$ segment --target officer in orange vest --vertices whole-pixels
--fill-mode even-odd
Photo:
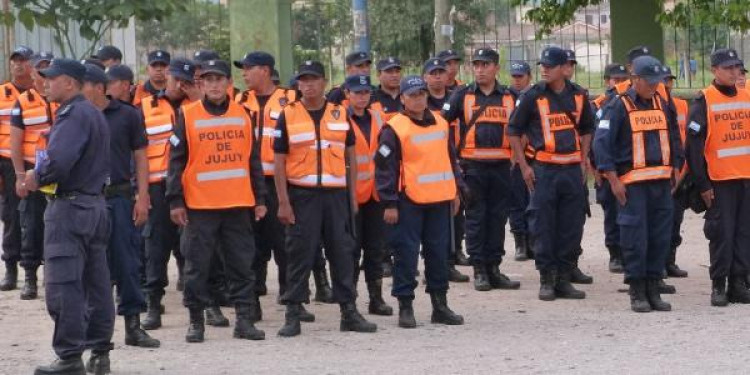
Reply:
[[[435,116],[427,107],[428,90],[425,81],[419,76],[408,76],[403,79],[400,88],[404,110],[389,121],[381,132],[375,161],[376,184],[378,195],[385,206],[384,217],[386,224],[392,225],[394,232],[391,240],[394,251],[393,282],[392,295],[398,298],[399,306],[398,326],[404,328],[416,328],[413,305],[414,291],[418,284],[415,279],[421,244],[425,260],[426,291],[430,294],[433,309],[431,322],[437,324],[460,325],[464,323],[463,317],[453,312],[447,305],[448,277],[449,273],[448,260],[450,244],[450,218],[458,210],[459,202],[458,185],[462,179],[456,161],[455,147],[447,121],[440,116]]]
[[[6,274],[0,282],[0,291],[7,291],[16,289],[18,276],[17,264],[21,259],[21,228],[20,215],[18,210],[20,199],[16,192],[16,176],[14,167],[10,158],[11,154],[10,146],[11,116],[17,100],[22,93],[33,87],[32,70],[32,63],[31,59],[34,53],[31,49],[25,46],[18,46],[10,55],[10,71],[12,80],[0,86],[0,194],[2,198],[2,207],[3,237],[2,244],[3,252],[2,259],[5,263]]]
[[[282,299],[286,306],[285,323],[278,333],[282,338],[301,334],[301,304],[309,301],[308,279],[320,244],[324,247],[327,259],[331,265],[334,299],[340,304],[341,316],[340,331],[375,332],[378,326],[365,320],[355,307],[356,291],[353,283],[355,242],[354,231],[350,223],[351,215],[356,215],[355,187],[347,185],[347,181],[356,181],[357,168],[350,168],[347,174],[346,159],[352,166],[356,159],[355,148],[356,140],[354,131],[348,121],[345,108],[327,101],[324,92],[326,82],[324,68],[318,61],[305,61],[300,67],[296,76],[302,96],[300,100],[285,106],[276,124],[277,136],[274,142],[275,162],[274,175],[279,203],[278,218],[287,228],[286,248],[287,256],[287,289]]]
[[[132,102],[131,91],[134,80],[134,72],[126,65],[114,65],[106,69],[108,79],[107,88],[107,94],[114,99],[117,99],[128,103]]]
[[[510,119],[507,131],[515,157],[531,195],[529,207],[530,232],[535,239],[534,255],[541,282],[539,298],[546,301],[562,298],[584,299],[585,293],[574,288],[571,283],[571,273],[575,267],[575,252],[580,243],[583,231],[584,207],[586,201],[582,187],[589,160],[582,156],[588,154],[594,123],[593,113],[586,100],[587,91],[565,79],[563,65],[567,64],[567,56],[561,48],[552,46],[543,50],[539,63],[544,81],[536,84],[520,97],[519,102]],[[533,156],[531,163],[527,162],[521,142],[521,135],[527,135]]]
[[[356,51],[349,54],[345,57],[345,70],[346,76],[356,75],[360,74],[369,76],[371,72],[372,58],[370,53],[366,51]],[[336,104],[341,104],[345,99],[345,94],[342,86],[336,86],[329,91],[326,95],[327,101]]]
[[[664,81],[665,69],[655,57],[643,56],[635,59],[632,65],[632,84],[626,93],[618,96],[599,122],[594,145],[597,169],[609,183],[611,189],[619,204],[617,222],[620,227],[620,244],[625,262],[625,282],[629,284],[631,309],[636,312],[671,311],[671,304],[662,301],[658,284],[664,273],[664,265],[669,249],[672,234],[673,204],[671,192],[684,159],[677,122],[665,99],[656,94],[656,87]]]
[[[119,48],[111,45],[106,45],[99,48],[95,54],[91,56],[92,58],[100,61],[105,66],[106,70],[116,65],[120,65],[123,57],[122,53]]]
[[[377,62],[376,66],[378,74],[379,85],[372,95],[372,108],[382,112],[386,121],[396,114],[401,111],[401,103],[399,97],[399,89],[402,67],[399,59],[393,56],[382,59]]]
[[[17,176],[25,176],[25,170],[33,169],[36,159],[36,150],[41,138],[47,136],[50,127],[54,119],[54,114],[58,108],[58,103],[49,103],[44,95],[44,78],[39,75],[38,71],[47,68],[54,57],[50,52],[41,52],[32,57],[34,86],[20,95],[11,115],[11,158]],[[15,186],[16,192],[21,199],[19,206],[22,234],[21,249],[20,248],[21,265],[26,272],[24,285],[21,291],[21,300],[37,299],[37,269],[41,264],[43,257],[43,245],[44,223],[43,216],[47,201],[41,192],[30,192],[24,188],[22,179],[17,179]]]
[[[169,65],[171,57],[169,52],[162,50],[155,50],[148,53],[147,58],[148,63],[147,72],[149,78],[144,84],[138,84],[133,87],[132,100],[132,104],[136,106],[140,105],[142,99],[148,96],[155,95],[166,88],[166,71]]]
[[[750,294],[745,283],[745,277],[750,271],[750,238],[747,233],[747,225],[750,211],[750,139],[746,129],[750,128],[750,95],[747,91],[736,89],[736,81],[741,69],[741,62],[735,49],[718,49],[710,56],[714,80],[691,105],[687,133],[687,158],[690,170],[707,208],[705,216],[704,234],[709,241],[710,261],[709,275],[712,280],[711,305],[716,306],[726,306],[729,302],[750,304]]]
[[[219,55],[216,51],[212,50],[199,50],[194,53],[193,57],[193,61],[196,65],[196,75],[195,80],[200,87],[201,82],[202,82],[200,77],[201,73],[201,67],[202,63],[212,60],[216,60],[220,59]],[[230,76],[230,85],[227,90],[227,94],[233,99],[240,93],[240,90],[234,87],[234,81]]]
[[[455,90],[442,113],[447,122],[460,121],[460,139],[458,150],[464,177],[471,193],[466,205],[466,246],[474,271],[474,288],[479,291],[488,291],[492,289],[520,289],[520,282],[511,280],[499,270],[504,254],[505,227],[508,217],[510,190],[510,165],[511,151],[506,129],[516,98],[507,87],[499,84],[495,77],[499,70],[499,54],[491,48],[479,48],[473,53],[472,60],[475,82]]]
[[[204,338],[204,320],[203,309],[211,303],[208,282],[212,258],[216,251],[221,251],[226,262],[226,274],[230,284],[230,300],[236,309],[235,338],[255,340],[264,340],[264,332],[253,327],[253,305],[259,303],[254,292],[254,273],[252,269],[255,253],[253,222],[262,219],[266,213],[265,198],[266,190],[258,150],[253,139],[253,113],[229,98],[227,92],[231,70],[229,64],[221,60],[209,60],[202,65],[204,99],[181,107],[173,137],[169,137],[170,155],[166,197],[171,207],[170,216],[174,222],[184,228],[185,285],[184,304],[189,310],[190,322],[186,337],[187,342],[202,342]]]
[[[440,58],[446,65],[448,75],[447,80],[447,89],[451,92],[463,85],[465,84],[460,80],[457,77],[460,71],[461,61],[462,63],[462,58],[457,51],[452,49],[448,49],[439,52],[436,57]]]

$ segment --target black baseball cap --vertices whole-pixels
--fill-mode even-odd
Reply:
[[[262,51],[255,51],[247,53],[241,60],[234,61],[234,66],[241,70],[246,67],[259,66],[268,66],[273,70],[275,65],[275,61],[274,57],[270,54],[266,52]]]
[[[425,81],[419,76],[413,75],[405,77],[401,80],[400,85],[400,90],[401,94],[408,94],[415,91],[421,90],[428,91],[427,86]]]
[[[369,53],[365,51],[359,51],[350,53],[346,56],[345,61],[347,66],[354,66],[366,63],[371,63],[372,59]]]
[[[95,65],[100,68],[100,69],[105,70],[106,68],[102,61],[96,58],[85,58],[80,61],[80,63],[84,65],[88,64],[92,64]]]
[[[219,54],[212,50],[199,50],[194,53],[192,61],[198,65],[206,61],[213,60],[219,60],[220,58]]]
[[[447,67],[445,61],[437,57],[433,57],[424,62],[422,73],[424,74],[428,74],[436,70],[441,70],[446,71]]]
[[[12,60],[17,57],[19,57],[25,60],[31,59],[34,53],[34,51],[30,48],[26,46],[20,45],[13,50],[13,51],[10,56],[10,60]]]
[[[169,65],[171,57],[170,53],[166,51],[162,50],[155,50],[148,53],[147,61],[148,59],[148,65],[151,65],[159,63]]]
[[[346,89],[350,91],[357,92],[369,90],[371,91],[372,87],[370,77],[366,75],[351,75],[346,78],[344,85]]]
[[[295,80],[299,80],[302,76],[310,75],[322,78],[325,78],[325,70],[323,66],[320,62],[316,61],[309,60],[304,62],[298,67],[298,71],[294,78]]]
[[[742,65],[743,63],[738,54],[736,50],[729,48],[722,48],[714,51],[711,55],[711,67],[726,67]]]
[[[624,65],[617,63],[613,63],[605,66],[604,75],[604,79],[615,78],[624,78],[629,77],[629,73]]]
[[[574,64],[578,64],[578,63],[576,59],[576,52],[571,49],[566,49],[565,52],[567,56],[567,62],[573,63]]]
[[[38,72],[43,78],[54,78],[62,75],[66,75],[81,82],[83,81],[86,71],[86,67],[78,61],[76,60],[65,58],[58,58],[52,60],[49,67]]]
[[[676,79],[677,77],[672,73],[671,68],[667,66],[663,66],[663,71],[665,75],[664,79]]]
[[[39,64],[43,62],[51,62],[54,58],[54,54],[53,56],[52,52],[46,51],[42,51],[32,56],[32,63],[33,67],[37,68]]]
[[[103,70],[99,66],[92,64],[84,64],[85,72],[83,80],[85,82],[107,84],[108,80],[107,76]]]
[[[650,84],[655,84],[661,82],[667,76],[664,68],[659,60],[651,56],[640,56],[633,60],[632,64],[633,68],[633,74],[646,80]]]
[[[379,60],[376,67],[378,71],[383,71],[394,68],[402,68],[401,63],[401,61],[397,58],[391,56],[383,59]]]
[[[461,61],[462,59],[458,52],[452,49],[447,49],[449,50],[444,50],[439,52],[436,57],[437,57],[446,62],[454,60]]]
[[[117,47],[110,45],[107,45],[100,47],[94,55],[92,55],[92,58],[98,59],[102,61],[111,60],[109,59],[122,60],[123,55],[121,51]]]
[[[636,46],[629,50],[627,55],[628,61],[631,65],[633,63],[636,58],[643,56],[649,56],[651,55],[651,51],[649,47],[640,45],[642,46]]]
[[[471,60],[472,63],[478,61],[482,61],[489,62],[497,64],[499,61],[499,54],[494,50],[488,47],[481,47],[483,48],[476,49],[473,54]]]
[[[511,76],[520,76],[527,75],[531,74],[531,69],[528,63],[524,61],[514,61],[510,63],[510,67],[509,71]]]
[[[190,83],[194,82],[195,73],[196,69],[196,65],[194,61],[186,58],[175,58],[170,61],[169,68],[168,70],[171,75],[180,80],[190,82]]]
[[[222,75],[226,77],[231,77],[231,68],[229,64],[225,61],[221,60],[210,60],[201,64],[201,69],[200,76],[202,77],[208,74],[215,74]]]
[[[109,67],[106,71],[107,76],[110,81],[127,81],[131,83],[134,81],[134,74],[132,70],[126,65],[119,64]]]
[[[540,60],[538,61],[538,65],[542,65],[550,67],[560,66],[566,64],[568,60],[568,56],[564,50],[555,46],[551,46],[544,49],[541,54]]]

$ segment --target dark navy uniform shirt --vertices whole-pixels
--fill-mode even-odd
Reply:
[[[446,90],[445,94],[442,98],[438,98],[431,95],[428,95],[428,109],[432,111],[442,111],[445,104],[449,99],[450,95],[450,93]]]
[[[132,177],[131,161],[133,157],[133,152],[137,150],[145,148],[148,144],[144,121],[140,111],[128,103],[110,99],[109,105],[103,111],[110,128],[110,142],[111,160],[110,174],[111,184],[114,185],[129,182]]]
[[[400,112],[402,109],[402,104],[400,99],[400,95],[398,95],[394,98],[388,93],[382,90],[383,89],[379,86],[373,93],[372,97],[371,102],[378,102],[382,106],[383,112],[389,114],[393,113],[394,114]]]
[[[326,100],[329,102],[336,104],[341,104],[346,98],[346,96],[342,86],[334,86],[326,95]]]

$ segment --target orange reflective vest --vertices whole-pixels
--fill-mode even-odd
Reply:
[[[277,134],[276,125],[278,119],[284,107],[296,99],[296,94],[294,90],[290,90],[277,88],[270,96],[264,107],[262,116],[258,118],[255,124],[255,139],[260,140],[260,153],[263,171],[266,176],[274,176],[274,158],[273,143]],[[249,109],[254,113],[260,113],[260,106],[254,91],[248,90],[236,96],[235,100]]]
[[[241,105],[231,101],[225,114],[220,116],[211,115],[204,107],[201,100],[182,107],[185,121],[185,129],[187,145],[189,152],[188,160],[182,178],[186,206],[192,209],[223,209],[241,207],[252,207],[256,204],[251,182],[250,161],[253,145],[251,120],[246,111]]]
[[[744,90],[737,90],[737,95],[730,97],[724,95],[712,85],[702,91],[706,100],[707,121],[707,135],[704,150],[708,174],[712,181],[717,181],[750,178],[750,93]]]
[[[30,163],[35,163],[36,159],[36,152],[40,145],[40,139],[43,133],[48,132],[54,120],[54,114],[59,107],[59,103],[50,103],[33,88],[28,90],[19,96],[18,101],[21,111],[22,119],[24,126],[23,144],[22,147],[24,160]]]
[[[458,119],[454,120],[454,121],[449,123],[449,128],[452,130],[453,134],[453,139],[455,147],[459,148],[458,147],[460,143],[460,132]],[[431,113],[436,117],[440,117],[444,118],[442,114],[442,111],[438,109],[439,110],[430,110]]]
[[[631,170],[618,178],[625,184],[654,180],[667,179],[671,178],[672,169],[671,164],[671,149],[667,119],[658,96],[652,98],[652,109],[638,109],[628,96],[620,96],[628,113],[632,136],[632,148],[633,164]],[[647,165],[646,156],[646,149],[647,135],[651,133],[657,133],[659,138],[659,146],[662,161],[661,165]]]
[[[414,124],[410,118],[403,114],[398,114],[388,122],[399,139],[401,148],[401,183],[400,190],[405,192],[406,196],[412,201],[419,204],[429,204],[453,200],[456,196],[457,189],[448,149],[449,135],[449,125],[441,116],[435,116],[436,125],[428,126],[421,126]]]
[[[381,103],[379,101],[375,101],[370,104],[370,108],[377,111],[381,113],[382,117],[386,122],[392,118],[397,114],[399,113],[399,111],[387,112],[385,112],[383,107]],[[347,103],[348,105],[348,100]]]
[[[135,85],[132,95],[132,104],[135,106],[139,106],[142,102],[142,100],[152,95],[149,91],[145,89],[144,84],[138,83],[140,84]]]
[[[680,132],[680,136],[681,142],[683,146],[685,145],[686,137],[687,120],[689,113],[689,109],[687,100],[682,99],[673,97],[673,101],[676,109],[677,121],[679,128]]]
[[[375,171],[374,156],[378,147],[378,137],[381,129],[384,123],[382,115],[379,111],[369,109],[371,120],[369,139],[366,139],[356,122],[350,119],[350,123],[354,130],[356,139],[355,149],[357,170],[356,193],[357,200],[360,205],[366,203],[371,199],[379,200],[375,188],[374,175]]]
[[[537,100],[537,107],[540,117],[540,122],[544,143],[543,148],[535,151],[534,158],[538,161],[553,164],[569,164],[580,163],[582,159],[580,147],[580,138],[576,128],[579,122],[585,100],[583,94],[575,94],[575,102],[576,108],[573,114],[575,122],[564,112],[551,112],[548,99],[542,95]],[[575,146],[574,150],[558,150],[556,143],[556,134],[565,135],[574,138]]]
[[[341,106],[326,101],[325,110],[318,129],[302,103],[295,102],[286,106],[283,110],[286,122],[289,146],[289,150],[286,161],[286,172],[289,183],[296,186],[346,188],[346,170],[345,155],[347,132],[351,129],[345,113]]]
[[[592,103],[597,110],[602,108],[602,106],[606,100],[607,98],[608,97],[604,94],[602,94],[600,95],[592,101]]]
[[[176,113],[167,98],[155,96],[145,97],[141,102],[141,106],[145,122],[145,128],[148,139],[148,145],[146,151],[149,168],[149,183],[154,183],[162,181],[166,178],[168,169],[169,153],[169,138],[173,135],[176,118]]]
[[[630,88],[632,84],[630,79],[618,83],[614,86],[615,90],[618,95],[623,95]],[[668,101],[669,96],[667,93],[664,83],[660,82],[657,86],[656,91],[661,97],[663,100]]]
[[[508,94],[504,94],[502,98],[502,105],[488,105],[469,128],[464,136],[464,144],[460,151],[460,157],[465,159],[478,160],[506,160],[511,158],[511,150],[506,131],[510,115],[515,107],[515,101],[512,96]],[[476,142],[476,128],[479,123],[488,125],[492,125],[501,127],[503,133],[501,146],[496,148],[477,147]],[[464,98],[463,108],[464,118],[464,124],[468,126],[475,112],[479,110],[480,106],[476,104],[476,98],[475,94],[467,92]]]
[[[9,159],[11,155],[10,144],[10,132],[11,128],[10,121],[11,114],[17,100],[21,93],[19,91],[11,82],[8,82],[3,85],[0,85],[0,155]]]

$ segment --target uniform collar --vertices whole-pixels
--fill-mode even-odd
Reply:
[[[549,88],[546,81],[540,81],[538,84],[541,91],[543,92],[556,93],[550,88]],[[561,93],[559,94],[565,94],[571,91],[572,91],[573,87],[572,83],[568,80],[565,80],[565,85]]]
[[[713,81],[712,84],[716,89],[720,91],[723,95],[731,97],[735,96],[737,93],[737,89],[735,85],[730,86],[720,85]]]
[[[422,120],[412,118],[412,117],[407,114],[405,110],[401,112],[403,114],[408,117],[411,121],[417,125],[422,126],[426,126],[435,125],[437,122],[434,116],[430,110],[426,109]]]
[[[495,80],[495,84],[493,90],[490,94],[498,93],[499,94],[503,94],[505,90],[505,87],[500,84],[497,80]],[[472,82],[471,90],[475,93],[481,93],[483,94],[479,86],[475,81],[473,84]]]
[[[79,93],[65,102],[61,103],[61,107],[72,104],[79,101],[85,101],[86,99],[83,94],[81,94]]]

